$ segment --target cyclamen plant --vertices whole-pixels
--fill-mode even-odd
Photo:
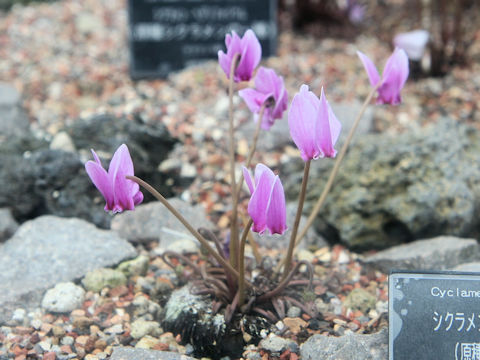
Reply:
[[[293,303],[311,315],[316,315],[299,300],[287,295],[286,290],[289,286],[313,286],[313,272],[309,263],[293,261],[294,250],[312,224],[333,184],[335,177],[363,113],[374,95],[378,91],[377,103],[397,105],[401,102],[400,92],[406,81],[409,71],[405,52],[397,48],[387,62],[381,77],[372,62],[364,54],[357,52],[364,65],[372,87],[338,155],[335,146],[341,131],[341,124],[328,103],[323,87],[319,99],[304,83],[293,99],[288,114],[288,120],[291,137],[298,148],[305,165],[297,209],[287,252],[270,277],[268,286],[261,288],[245,273],[245,246],[248,239],[253,249],[258,248],[249,232],[283,234],[287,228],[285,198],[283,187],[279,176],[263,164],[256,164],[253,180],[249,172],[259,133],[263,129],[268,131],[287,109],[288,97],[283,78],[277,75],[274,70],[261,67],[257,69],[261,56],[261,45],[252,30],[248,30],[241,39],[235,32],[226,36],[227,53],[219,51],[218,56],[220,65],[229,80],[229,150],[231,183],[232,211],[228,250],[213,233],[204,229],[194,229],[190,224],[165,198],[146,182],[134,176],[133,164],[126,144],[121,145],[112,158],[108,171],[104,170],[96,153],[92,150],[94,161],[88,161],[85,166],[87,173],[106,201],[105,210],[115,212],[131,210],[143,201],[143,195],[139,190],[139,184],[165,205],[201,244],[213,258],[209,264],[211,270],[200,269],[185,256],[167,251],[162,258],[170,265],[169,257],[175,257],[193,267],[200,278],[195,281],[196,293],[214,295],[213,305],[215,313],[225,306],[224,318],[229,322],[236,310],[245,313],[253,311],[273,321],[285,316],[285,300]],[[234,84],[243,81],[250,81],[254,76],[255,88],[240,89],[239,94],[253,114],[257,129],[238,183],[235,168],[235,148],[233,106]],[[328,180],[304,227],[299,232],[299,224],[305,198],[311,160],[336,157],[336,161]],[[251,194],[247,210],[249,218],[244,224],[241,236],[238,215],[244,210],[237,207],[244,179]],[[308,267],[310,279],[293,279],[302,264]],[[272,305],[267,307],[262,305],[268,302]],[[269,311],[273,307],[277,315]],[[219,264],[222,269],[216,269]]]

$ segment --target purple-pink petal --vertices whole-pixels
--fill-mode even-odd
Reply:
[[[106,201],[105,210],[113,209],[114,200],[114,196],[113,187],[108,174],[102,166],[97,162],[98,158],[92,149],[96,161],[89,161],[85,164],[85,168],[87,173],[94,184],[100,192]]]
[[[286,221],[286,210],[284,190],[280,180],[278,176],[276,176],[273,184],[267,209],[266,217],[267,221],[267,228],[271,234],[282,234],[287,230]]]
[[[302,85],[299,92],[294,97],[291,104],[288,116],[288,121],[291,135],[294,142],[300,151],[303,160],[306,161],[319,157],[316,137],[317,129],[317,119],[319,108],[319,100],[313,93],[309,91],[307,85]]]
[[[247,168],[243,166],[242,169],[244,178],[248,188],[251,194],[254,192],[254,188],[255,188],[253,183],[252,180],[251,176]]]
[[[377,69],[373,63],[366,55],[359,51],[357,51],[357,54],[362,62],[369,78],[370,83],[372,87],[376,86],[379,81],[380,81],[380,76]]]

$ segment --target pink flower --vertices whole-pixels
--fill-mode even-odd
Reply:
[[[329,105],[322,87],[320,100],[314,93],[309,90],[308,86],[304,84],[300,87],[300,92],[296,94],[293,100],[289,111],[288,118],[290,133],[293,140],[299,149],[303,160],[306,161],[319,158],[328,157],[332,158],[336,156],[336,151],[334,147],[340,133],[341,125]]]
[[[99,158],[92,148],[92,153],[95,161],[88,161],[85,165],[86,170],[91,180],[106,200],[105,211],[113,211],[113,213],[121,212],[124,210],[134,210],[134,206],[140,204],[143,200],[143,195],[139,190],[139,184],[125,178],[126,175],[134,175],[133,163],[126,145],[122,144],[115,152],[109,166],[108,172],[103,168]]]
[[[273,124],[276,119],[281,119],[284,111],[287,109],[288,103],[288,95],[285,89],[283,78],[277,75],[273,69],[262,67],[260,67],[256,73],[255,82],[255,89],[248,88],[239,91],[239,95],[243,98],[247,105],[254,115],[255,122],[257,121],[261,106],[266,102],[270,102],[265,109],[262,121],[262,128],[268,130]]]
[[[253,72],[258,65],[261,59],[261,52],[262,54],[261,46],[253,31],[249,28],[241,39],[233,30],[231,35],[227,33],[225,40],[227,51],[226,55],[222,50],[218,52],[219,65],[220,64],[228,79],[230,75],[230,70],[233,59],[236,54],[240,54],[240,58],[238,61],[234,74],[234,82],[248,81],[252,78]]]
[[[286,211],[284,190],[280,180],[268,167],[262,164],[258,164],[255,169],[254,183],[249,172],[244,166],[243,172],[246,183],[252,195],[248,205],[248,212],[253,221],[253,225],[252,230],[261,234],[263,234],[267,228],[271,234],[283,234],[287,228],[286,223]]]
[[[372,87],[376,86],[380,80],[382,83],[378,90],[378,94],[377,103],[382,104],[388,104],[397,105],[401,103],[401,97],[400,92],[404,85],[408,77],[409,71],[409,67],[408,58],[404,50],[397,47],[387,61],[381,78],[373,62],[364,54],[358,51],[357,52],[366,70]]]

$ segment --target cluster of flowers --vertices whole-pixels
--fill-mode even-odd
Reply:
[[[219,51],[218,55],[219,63],[233,87],[233,83],[254,80],[255,87],[239,90],[239,95],[254,115],[258,129],[268,130],[277,119],[281,119],[288,106],[288,97],[283,78],[277,75],[273,69],[259,67],[262,52],[260,44],[252,30],[247,30],[242,38],[235,33],[226,35],[226,53]],[[334,158],[337,154],[335,146],[342,127],[329,104],[322,87],[319,97],[309,90],[308,85],[303,84],[292,100],[288,114],[288,122],[292,139],[300,151],[301,156],[305,163],[305,170],[301,193],[288,253],[285,260],[286,271],[290,266],[293,248],[298,240],[296,236],[300,214],[302,210],[308,172],[311,160],[327,157]],[[286,214],[284,190],[278,175],[263,164],[256,164],[253,179],[248,171],[251,157],[243,168],[243,177],[251,194],[248,210],[253,231],[258,233],[283,234],[286,229]],[[132,209],[143,201],[143,196],[139,189],[138,179],[132,178],[134,173],[133,164],[126,145],[122,145],[115,153],[110,164],[108,172],[103,168],[97,154],[92,150],[94,160],[86,163],[86,170],[92,181],[106,200],[105,210],[115,212]],[[401,102],[400,92],[406,81],[409,73],[407,56],[404,50],[396,48],[386,63],[381,76],[372,61],[363,53],[357,52],[369,78],[372,90],[364,105],[365,108],[372,96],[378,91],[377,103],[397,105]],[[229,270],[234,274],[240,268],[239,283],[243,281],[241,272],[243,256],[239,256],[240,265],[235,265],[233,270]],[[341,161],[348,145],[348,139],[342,148],[337,164]],[[232,186],[232,198],[238,196],[237,186]],[[363,109],[356,120],[360,119]],[[239,254],[229,254],[235,257]],[[253,150],[256,145],[254,139]],[[217,258],[218,254],[212,254]]]

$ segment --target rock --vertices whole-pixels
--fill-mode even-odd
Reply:
[[[76,149],[72,139],[71,138],[66,132],[62,131],[60,131],[54,136],[50,144],[50,149],[55,150],[61,150],[67,152],[72,152],[72,153],[76,152]]]
[[[123,262],[117,267],[117,270],[121,271],[127,278],[133,276],[144,276],[147,272],[149,264],[149,257],[141,255],[134,259]]]
[[[183,239],[175,241],[168,245],[165,249],[160,247],[159,247],[155,249],[157,253],[163,253],[164,250],[174,251],[181,254],[197,253],[200,248],[200,245],[198,241],[192,239],[186,238],[187,239]]]
[[[111,289],[122,285],[126,285],[127,279],[123,272],[117,270],[106,268],[100,268],[88,272],[82,281],[82,283],[87,290],[95,292],[100,292],[103,288],[107,287]]]
[[[43,216],[36,219],[22,224],[12,238],[0,246],[0,309],[0,323],[9,319],[13,310],[19,307],[27,309],[39,306],[44,292],[59,282],[73,281],[82,277],[90,270],[103,266],[112,266],[125,259],[136,256],[135,249],[125,240],[119,237],[115,232],[99,229],[83,220],[77,219],[66,219],[53,216]]]
[[[269,334],[269,336],[261,341],[258,346],[259,348],[269,352],[272,357],[279,357],[284,351],[288,349],[292,352],[298,352],[298,346],[294,340],[282,338],[274,334]]]
[[[315,360],[319,359],[326,360],[348,360],[352,359],[359,360],[383,360],[388,358],[388,331],[384,329],[377,333],[365,335],[363,334],[349,334],[339,337],[326,336],[318,334],[314,335],[308,339],[305,343],[301,345],[300,355],[303,360]]]
[[[91,158],[90,149],[95,149],[99,155],[106,154],[109,161],[116,149],[123,143],[127,144],[134,163],[135,174],[150,184],[166,197],[172,196],[172,187],[178,183],[178,178],[173,174],[165,174],[158,171],[158,165],[166,158],[176,142],[171,136],[165,126],[161,123],[156,122],[151,124],[143,122],[140,118],[128,119],[124,117],[117,117],[111,114],[104,114],[80,119],[64,129],[72,139],[77,149],[82,149],[85,155]],[[145,191],[146,200],[153,198]]]
[[[288,309],[287,313],[287,317],[292,318],[296,318],[300,317],[302,313],[301,309],[295,306],[290,306]]]
[[[0,183],[4,184],[0,189],[0,207],[11,207],[14,218],[23,221],[45,214],[52,214],[64,217],[77,217],[85,219],[103,228],[110,228],[111,215],[103,211],[104,199],[92,183],[86,173],[84,163],[93,158],[89,150],[94,147],[105,166],[109,162],[115,150],[123,143],[127,143],[135,165],[135,174],[147,181],[163,194],[167,196],[172,194],[171,187],[165,185],[168,179],[173,186],[178,183],[176,175],[165,175],[157,170],[158,165],[166,156],[175,143],[163,125],[152,126],[122,118],[117,118],[111,115],[104,115],[75,121],[73,125],[60,131],[51,146],[62,150],[50,149],[48,143],[28,132],[22,133],[19,137],[10,136],[0,142]],[[70,152],[72,148],[64,138],[71,138],[75,148],[79,149],[79,153]],[[58,145],[58,137],[63,137],[63,144]],[[144,192],[147,201],[153,197]]]
[[[138,339],[142,338],[147,335],[155,336],[159,336],[162,332],[159,323],[155,321],[149,321],[138,319],[131,323],[131,335],[134,339]]]
[[[148,299],[148,298],[142,295],[135,297],[132,303],[133,309],[133,315],[136,317],[141,317],[145,319],[147,317],[151,320],[156,320],[161,311],[161,306],[157,303]]]
[[[48,290],[45,294],[42,301],[42,307],[46,310],[50,312],[61,313],[67,313],[82,306],[84,300],[85,292],[81,287],[77,286],[73,282],[58,283],[54,288]]]
[[[128,239],[133,242],[138,242],[159,241],[162,248],[165,248],[177,240],[182,240],[186,237],[192,237],[186,228],[158,201],[138,206],[134,212],[125,212],[117,215],[112,221],[111,228],[119,233],[123,237]],[[192,206],[185,202],[177,198],[173,198],[168,201],[176,209],[187,219],[194,228],[205,227],[205,228],[214,229],[213,224],[207,219],[204,211],[201,206]]]
[[[18,224],[13,217],[11,212],[9,208],[0,208],[0,242],[2,242],[6,240],[14,234],[18,227]]]
[[[211,299],[207,296],[192,295],[190,286],[186,286],[172,292],[170,298],[164,307],[164,313],[162,327],[165,331],[181,335],[182,341],[192,344],[195,356],[208,356],[214,358],[222,356],[229,356],[233,358],[238,358],[242,354],[244,343],[242,334],[228,326],[225,322],[223,314],[219,313],[213,315]],[[244,331],[251,337],[252,343],[261,339],[260,332],[270,330],[270,325],[262,318],[245,316],[240,320],[243,324]]]
[[[347,296],[344,302],[344,307],[348,309],[356,310],[360,310],[362,313],[367,314],[370,309],[375,309],[376,305],[376,297],[366,290],[362,288],[356,288],[351,291]]]
[[[381,251],[365,258],[365,263],[387,273],[393,268],[399,269],[424,270],[436,270],[449,269],[463,263],[474,261],[480,259],[479,246],[475,239],[464,239],[447,236],[443,236],[431,239],[415,241],[411,243],[403,245],[399,245],[386,250]]]
[[[452,270],[456,271],[471,272],[480,272],[480,262],[470,262],[468,263],[460,264],[452,268]]]
[[[293,203],[288,203],[286,207],[287,209],[287,229],[283,235],[276,234],[272,236],[265,235],[261,236],[256,233],[253,233],[254,237],[259,245],[271,248],[288,248],[288,247],[297,210],[297,202]],[[308,246],[319,248],[324,247],[328,245],[324,238],[318,234],[316,230],[312,227],[310,227],[301,243],[296,249],[304,249]],[[307,217],[302,215],[299,228],[301,230],[307,219]]]
[[[194,358],[184,355],[177,353],[163,351],[144,349],[139,348],[121,347],[114,347],[110,360],[127,360],[131,359],[140,360],[196,360]]]
[[[0,82],[0,141],[11,136],[19,136],[29,129],[29,120],[21,105],[21,99],[20,95],[14,87],[7,83]]]
[[[369,134],[359,137],[342,164],[334,185],[316,221],[316,229],[330,241],[340,241],[354,249],[361,250],[374,248],[380,249],[417,239],[445,235],[468,237],[476,237],[480,228],[480,218],[475,214],[480,202],[480,181],[471,179],[480,179],[480,168],[471,165],[480,162],[480,131],[449,119],[441,119],[436,123],[414,132],[408,132],[393,136],[386,134]],[[305,213],[312,208],[323,188],[334,162],[329,159],[323,159],[312,166]],[[303,172],[303,161],[287,162],[280,173],[290,175],[283,181],[288,198],[294,199],[298,196],[299,186]]]

